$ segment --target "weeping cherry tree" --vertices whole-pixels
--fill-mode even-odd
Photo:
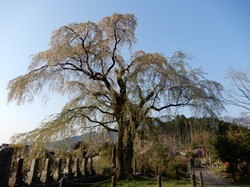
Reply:
[[[140,125],[140,130],[149,123],[150,119],[170,115],[172,111],[185,107],[202,115],[214,115],[223,109],[221,98],[222,87],[218,82],[207,80],[204,76],[204,72],[199,68],[191,68],[188,63],[191,57],[181,51],[175,52],[170,58],[158,53],[147,53],[143,51],[133,52],[133,47],[136,42],[135,31],[138,22],[133,14],[114,14],[102,19],[98,22],[72,23],[53,31],[48,49],[38,53],[34,56],[26,74],[17,77],[9,82],[8,91],[9,89],[8,102],[16,100],[18,104],[33,102],[35,96],[39,94],[49,95],[52,91],[62,95],[67,95],[69,99],[61,111],[44,122],[36,129],[30,132],[18,135],[24,140],[34,142],[34,149],[42,144],[71,135],[77,129],[83,132],[89,129],[100,128],[105,129],[109,132],[116,132],[118,136],[117,145],[117,177],[122,178],[129,178],[133,172],[131,165],[133,157],[134,138]],[[127,50],[131,56],[122,55]]]

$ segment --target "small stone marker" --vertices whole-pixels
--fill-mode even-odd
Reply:
[[[42,183],[46,183],[51,181],[50,178],[50,168],[51,162],[49,158],[48,157],[45,161],[45,163],[44,170],[43,170],[41,175],[41,179],[40,179]]]
[[[29,185],[36,183],[38,183],[39,182],[38,173],[39,159],[33,159],[31,165],[30,170],[27,174],[27,178],[25,182]]]
[[[54,176],[54,180],[58,182],[62,177],[62,159],[61,158],[57,158],[56,161],[56,170],[53,176]]]
[[[22,170],[23,166],[23,159],[21,158],[19,159],[18,159],[13,172],[10,178],[9,179],[9,186],[12,187],[17,186],[21,186],[23,182],[23,174]]]

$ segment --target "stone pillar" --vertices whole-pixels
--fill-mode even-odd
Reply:
[[[75,158],[74,161],[73,169],[73,173],[74,177],[80,177],[81,175],[80,169],[79,166],[79,158]]]
[[[12,158],[14,151],[15,150],[11,147],[5,147],[1,149],[0,150],[0,185],[1,187],[8,186],[9,176],[10,178],[11,166]]]
[[[45,161],[44,170],[42,172],[40,180],[42,183],[46,183],[51,181],[50,176],[50,171],[51,161],[48,157]]]
[[[31,165],[30,170],[27,174],[27,178],[25,182],[29,185],[33,184],[34,183],[38,183],[39,181],[38,173],[39,165],[39,159],[33,159]]]
[[[57,158],[56,161],[56,170],[54,174],[54,179],[55,181],[59,181],[62,177],[62,159],[61,158]]]
[[[91,156],[90,161],[90,174],[91,176],[95,175],[95,172],[93,166],[93,158]]]
[[[68,158],[66,160],[66,168],[64,169],[64,173],[69,174],[73,173],[72,172],[71,164],[71,160],[72,159]]]
[[[89,175],[88,169],[87,164],[88,166],[88,158],[86,157],[85,159],[84,157],[82,163],[83,167],[83,175],[87,176],[88,175]]]
[[[79,160],[79,169],[82,176],[83,166],[83,159],[81,157]]]
[[[12,187],[17,186],[21,186],[23,182],[23,174],[22,170],[23,166],[23,159],[21,158],[19,159],[18,159],[13,172],[11,176],[11,178],[9,178],[9,186]]]

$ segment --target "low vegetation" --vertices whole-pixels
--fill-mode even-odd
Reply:
[[[148,179],[137,180],[132,181],[124,180],[118,181],[116,186],[121,187],[153,187],[157,186],[157,182],[156,179],[152,178],[148,178]],[[163,178],[162,183],[162,187],[176,187],[174,186],[181,187],[189,187],[191,186],[189,181],[182,181],[168,180],[164,180]],[[108,181],[107,183],[99,184],[99,183],[95,185],[94,182],[91,186],[93,187],[95,186],[102,187],[110,187],[110,183]]]

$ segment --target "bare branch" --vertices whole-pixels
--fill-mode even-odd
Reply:
[[[231,79],[233,87],[228,90],[227,95],[230,98],[225,98],[226,102],[229,104],[231,104],[242,108],[248,111],[250,111],[250,80],[247,74],[247,72],[242,72],[234,70],[230,70],[229,74],[229,78]]]
[[[186,106],[192,106],[194,105],[190,104],[190,101],[188,101],[181,103],[171,104],[160,107],[151,106],[150,108],[156,110],[156,111],[160,111],[171,107],[175,107]]]

